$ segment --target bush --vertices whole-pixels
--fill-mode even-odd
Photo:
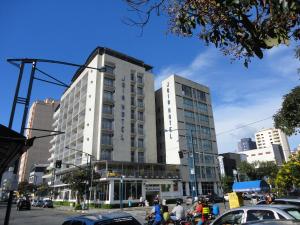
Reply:
[[[54,205],[65,206],[70,206],[70,202],[66,201],[54,201],[54,203],[53,201]]]
[[[107,209],[111,209],[114,207],[112,205],[108,204],[104,204],[100,206],[102,207],[100,208]]]

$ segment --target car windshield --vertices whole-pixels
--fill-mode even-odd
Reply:
[[[283,210],[285,211],[294,218],[298,220],[300,220],[300,210],[295,208],[291,208]]]

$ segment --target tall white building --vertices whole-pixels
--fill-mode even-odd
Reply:
[[[148,201],[152,201],[154,196],[158,194],[165,199],[175,198],[181,194],[181,189],[178,166],[157,164],[155,104],[153,75],[151,71],[152,67],[139,60],[108,48],[98,47],[91,53],[84,66],[96,68],[106,68],[105,73],[91,68],[82,68],[77,71],[73,78],[70,86],[61,97],[61,105],[54,115],[55,121],[53,125],[55,129],[66,132],[65,134],[56,136],[51,140],[52,145],[49,169],[53,168],[56,160],[62,160],[62,169],[56,169],[54,184],[60,194],[57,199],[62,200],[74,200],[74,194],[68,189],[67,185],[61,183],[60,176],[73,169],[72,164],[85,168],[89,159],[87,154],[93,155],[93,163],[98,174],[101,174],[101,179],[96,179],[94,183],[96,190],[91,193],[91,200],[97,199],[106,204],[116,204],[120,202],[120,189],[123,184],[124,204],[130,196],[135,202],[143,195]],[[120,177],[124,177],[124,181],[120,182]],[[68,163],[71,167],[67,168]]]
[[[190,153],[194,158],[194,165],[195,170],[198,194],[206,194],[209,192],[219,193],[219,171],[217,158],[218,154],[213,116],[210,93],[208,87],[202,85],[176,75],[173,75],[162,81],[162,88],[156,91],[156,106],[157,118],[158,158],[163,162],[170,164],[174,164],[181,165],[181,172],[183,183],[183,195],[191,195],[190,171],[191,167],[188,162]],[[184,154],[180,157],[179,152]]]
[[[290,154],[290,148],[287,137],[280,129],[270,128],[266,129],[264,129],[256,133],[255,132],[255,137],[257,145],[257,149],[262,149],[270,147],[274,144],[279,145],[281,145],[285,161],[288,161]]]

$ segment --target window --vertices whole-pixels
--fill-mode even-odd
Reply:
[[[210,135],[211,135],[210,128],[209,127],[201,126],[201,134]]]
[[[197,90],[197,99],[202,101],[206,101],[206,93],[202,91]]]
[[[144,125],[140,124],[138,126],[138,134],[143,135],[144,134],[143,130],[143,126]]]
[[[131,119],[135,119],[135,111],[133,110],[131,110]]]
[[[138,107],[142,108],[143,106],[144,108],[143,99],[138,99],[138,104],[137,102],[138,106]]]
[[[109,134],[102,134],[101,141],[102,144],[108,145],[112,145],[112,136]]]
[[[161,191],[164,192],[170,192],[171,186],[170,184],[161,184]]]
[[[194,117],[194,113],[190,111],[184,111],[185,118],[189,119],[193,119]]]
[[[131,151],[131,162],[135,162],[135,152],[133,151]]]
[[[143,74],[139,73],[138,72],[137,79],[137,83],[138,83],[142,84],[143,82]]]
[[[183,85],[182,86],[182,94],[189,97],[192,97],[192,91],[191,87],[190,87]]]
[[[144,152],[138,152],[138,162],[140,163],[144,163]]]
[[[213,164],[214,162],[214,157],[211,155],[205,155],[204,157],[206,165],[207,164]]]
[[[135,124],[133,123],[131,123],[131,133],[135,133]]]
[[[197,102],[197,107],[198,111],[207,113],[208,112],[208,108],[207,104],[199,102]]]
[[[102,149],[104,150],[101,150],[100,156],[101,160],[112,160],[111,154],[111,150],[106,149]]]
[[[106,114],[112,114],[113,112],[113,106],[111,105],[103,105],[102,112]]]
[[[135,98],[133,97],[131,97],[131,105],[134,106],[135,106]]]
[[[232,225],[241,224],[244,212],[243,210],[238,210],[234,211],[227,213],[222,216],[216,221],[213,223],[216,225],[230,224]]]
[[[102,121],[102,129],[107,129],[112,130],[113,128],[113,120],[103,118]]]
[[[291,208],[283,210],[286,212],[290,215],[297,220],[300,220],[300,210],[296,208]]]
[[[247,222],[250,221],[264,220],[271,219],[276,219],[273,212],[269,210],[248,210],[247,212],[247,216],[246,220]]]
[[[131,73],[131,81],[135,81],[135,71],[132,70]]]
[[[193,109],[193,101],[192,100],[187,98],[183,98],[183,104],[185,108],[189,109]]]
[[[105,65],[106,73],[113,74],[114,72],[115,67],[110,65]]]
[[[110,87],[114,87],[114,80],[113,79],[105,78],[104,79],[104,85]]]
[[[135,138],[133,136],[131,139],[131,147],[135,147]]]
[[[144,148],[144,140],[142,139],[138,139],[138,148]]]
[[[143,88],[139,87],[137,89],[137,94],[142,95],[143,95]]]
[[[131,93],[135,93],[135,86],[133,85],[131,85]]]
[[[186,123],[186,128],[189,136],[192,132],[193,135],[196,131],[196,126],[194,124]]]
[[[212,142],[209,140],[202,140],[202,146],[203,150],[209,152],[207,151],[212,151]]]
[[[113,93],[108,91],[104,91],[103,95],[104,93],[104,100],[111,101],[113,101]]]
[[[144,119],[144,113],[142,112],[138,112],[138,120],[143,121]]]
[[[202,122],[209,123],[209,117],[207,115],[197,114],[198,116],[198,120]]]

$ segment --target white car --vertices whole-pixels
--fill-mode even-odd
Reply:
[[[255,206],[249,206],[238,208],[233,209],[223,214],[214,220],[210,225],[215,225],[232,224],[236,225],[237,224],[244,224],[248,222],[254,221],[265,220],[276,220],[280,219],[289,220],[300,220],[300,210],[298,207],[291,205],[259,205]]]

